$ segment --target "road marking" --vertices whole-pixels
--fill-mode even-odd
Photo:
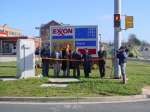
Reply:
[[[80,105],[95,104],[103,104],[118,103],[133,103],[137,102],[150,101],[150,99],[137,99],[139,100],[134,100],[120,101],[111,101],[107,102],[109,101],[103,102],[14,102],[0,101],[0,104],[21,104],[22,105],[26,104],[29,105],[27,104],[38,105],[46,105],[44,104],[51,105],[67,105],[65,104],[70,105],[79,105],[80,103]]]

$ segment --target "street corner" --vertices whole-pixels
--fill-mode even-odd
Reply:
[[[142,94],[147,96],[147,98],[150,98],[150,86],[145,86],[142,90]]]

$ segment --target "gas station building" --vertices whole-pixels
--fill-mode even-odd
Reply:
[[[40,47],[41,43],[41,39],[39,38],[30,37],[26,36],[23,36],[21,30],[9,27],[7,24],[3,24],[5,25],[0,25],[0,54],[5,55],[9,55],[16,54],[16,44],[18,39],[29,39],[29,38],[34,40],[36,48]]]

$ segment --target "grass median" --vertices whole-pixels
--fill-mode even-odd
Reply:
[[[64,88],[52,87],[45,88],[41,88],[40,85],[47,82],[49,78],[37,78],[23,79],[11,81],[0,81],[0,96],[43,96],[41,97],[50,96],[80,96],[104,96],[125,95],[133,95],[140,94],[142,89],[145,85],[150,85],[150,63],[131,61],[129,61],[127,65],[127,74],[128,80],[127,84],[123,85],[121,82],[121,80],[117,80],[111,79],[112,75],[110,74],[112,73],[111,68],[111,64],[109,61],[107,64],[107,74],[105,79],[100,79],[99,76],[99,72],[97,69],[93,70],[90,76],[90,78],[84,78],[83,70],[81,70],[81,75],[80,82],[76,83],[69,83],[69,85],[68,86]],[[8,63],[0,63],[0,77],[15,77],[16,73],[16,66],[15,62],[10,62]],[[51,68],[49,74],[51,77],[53,74],[53,72]]]

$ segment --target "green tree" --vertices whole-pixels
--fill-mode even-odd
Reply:
[[[139,40],[135,34],[130,34],[128,40],[128,44],[131,46],[140,46],[141,45],[141,41]]]

